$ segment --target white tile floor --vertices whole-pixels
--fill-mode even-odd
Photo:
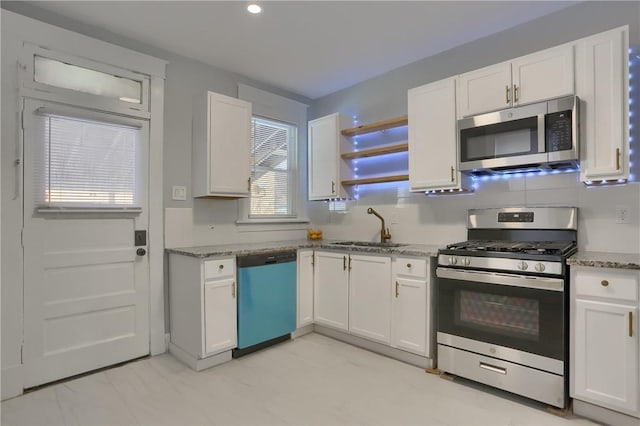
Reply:
[[[63,383],[56,384],[1,403],[1,425],[277,425],[349,425],[354,424],[399,425],[592,425],[589,421],[575,417],[563,418],[547,413],[543,406],[486,391],[459,381],[452,382],[427,373],[421,369],[315,334],[311,334],[198,373],[191,370],[167,354],[135,362]]]

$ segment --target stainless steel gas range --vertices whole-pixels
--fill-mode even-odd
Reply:
[[[439,251],[437,270],[438,314],[437,336],[438,350],[438,366],[440,370],[531,398],[553,406],[565,408],[568,398],[568,309],[569,269],[565,262],[566,258],[576,252],[577,208],[548,207],[544,208],[514,208],[470,210],[468,214],[468,241],[452,244]]]

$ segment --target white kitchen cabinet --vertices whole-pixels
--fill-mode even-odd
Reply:
[[[308,126],[308,200],[321,200],[337,198],[347,198],[348,194],[341,182],[341,176],[346,174],[347,167],[341,157],[341,153],[347,151],[349,142],[347,138],[341,134],[341,129],[348,127],[348,120],[346,116],[337,113],[309,121]]]
[[[314,263],[314,322],[320,324],[328,326],[344,331],[349,331],[349,273],[347,265],[349,256],[347,252],[341,253],[316,251]]]
[[[431,312],[429,304],[430,300],[429,263],[427,259],[405,258],[396,258],[393,263],[393,287],[391,331],[391,346],[423,356],[430,356],[430,320]]]
[[[348,259],[349,281],[349,330],[351,334],[386,344],[390,344],[391,320],[391,302],[390,298],[391,282],[391,259],[387,257],[350,254]]]
[[[313,323],[313,319],[314,281],[314,254],[313,250],[299,250],[297,262],[297,329]]]
[[[408,90],[408,114],[409,130],[408,134],[409,156],[409,175],[410,191],[415,192],[422,192],[430,190],[451,190],[468,189],[470,185],[470,180],[458,171],[458,143],[456,121],[456,78],[446,79]]]
[[[203,357],[221,352],[222,351],[235,348],[237,344],[236,295],[236,287],[235,278],[229,278],[225,279],[220,279],[206,280],[204,283],[204,326],[205,330],[204,337],[204,350]]]
[[[170,335],[170,352],[197,371],[231,358],[230,350],[237,346],[237,315],[235,258],[203,259],[195,257],[171,253],[169,257],[169,279]],[[228,352],[227,357],[212,357]]]
[[[577,45],[576,55],[577,69],[576,94],[582,101],[580,107],[581,143],[581,178],[582,182],[628,179],[629,175],[629,60],[628,56],[629,40],[628,27],[622,27],[580,40]]]
[[[227,197],[231,198],[248,197],[250,185],[251,167],[251,131],[252,105],[248,102],[227,96],[211,92],[206,92],[206,102],[199,99],[194,108],[192,157],[193,197]]]
[[[509,61],[476,70],[458,76],[458,91],[457,95],[458,117],[464,117],[494,111],[572,94],[574,93],[574,50],[573,45],[567,44],[538,52]]]
[[[638,287],[640,283],[640,272],[631,270],[581,267],[576,267],[572,270],[571,287],[571,325],[570,368],[571,372],[570,395],[575,399],[603,407],[640,418],[640,374],[639,370],[640,358],[638,331]]]

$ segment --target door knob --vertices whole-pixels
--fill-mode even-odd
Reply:
[[[136,250],[136,254],[139,256],[144,256],[146,254],[146,250],[143,248],[139,248]]]

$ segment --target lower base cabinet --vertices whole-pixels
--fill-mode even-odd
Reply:
[[[175,346],[183,358],[188,358],[189,365],[194,366],[200,360],[234,349],[237,345],[237,327],[236,276],[235,257],[215,259],[204,259],[171,253],[169,257],[169,294],[171,345]]]
[[[391,345],[393,347],[424,356],[430,356],[429,330],[431,310],[429,304],[429,263],[427,259],[397,258],[393,263],[393,283]]]
[[[640,280],[640,272],[616,269],[581,267],[577,267],[572,270],[571,287],[572,300],[570,374],[571,378],[570,393],[573,398],[625,414],[640,418],[640,388],[638,322],[639,304],[638,296]]]
[[[424,357],[431,357],[431,344],[430,273],[429,260],[424,258],[400,257],[393,259],[389,256],[362,255],[345,252],[334,252],[314,251],[314,298],[313,321],[318,324]]]

